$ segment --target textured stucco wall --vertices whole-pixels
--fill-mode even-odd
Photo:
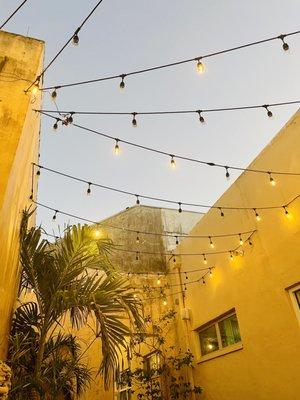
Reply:
[[[24,91],[40,71],[43,63],[44,46],[43,42],[33,39],[0,31],[0,164],[0,273],[0,359],[5,358],[11,314],[16,298],[16,292],[19,279],[18,272],[19,229],[22,211],[29,203],[29,198],[31,187],[31,162],[36,161],[38,157],[40,118],[38,114],[32,111],[33,106],[39,108],[41,100],[40,95],[25,94]]]
[[[243,347],[241,350],[202,362],[198,362],[195,369],[195,381],[204,387],[203,400],[284,400],[299,400],[300,386],[299,372],[300,368],[300,327],[286,289],[292,285],[300,282],[300,198],[288,207],[293,218],[287,219],[283,209],[277,210],[260,211],[261,221],[257,222],[253,211],[227,211],[224,218],[220,218],[218,210],[210,210],[193,229],[191,234],[203,234],[236,232],[257,228],[257,232],[253,237],[253,246],[244,245],[245,254],[230,261],[229,254],[208,257],[209,263],[216,267],[212,279],[208,278],[206,285],[191,285],[187,290],[186,305],[191,310],[191,321],[188,327],[191,344],[200,361],[199,340],[193,330],[233,308],[237,311]],[[278,205],[285,204],[300,192],[300,177],[274,175],[278,183],[274,188],[269,184],[268,176],[250,173],[244,173],[224,194],[216,204],[250,207]],[[250,166],[254,168],[281,171],[300,172],[300,113],[298,112],[254,161]],[[185,239],[178,249],[183,252],[210,252],[207,241]],[[216,250],[225,250],[235,247],[238,239],[232,238],[215,240]],[[182,257],[182,270],[188,270],[193,266],[201,266],[202,261],[198,256]]]

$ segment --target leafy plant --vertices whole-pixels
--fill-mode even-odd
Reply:
[[[20,260],[22,269],[21,290],[32,288],[36,300],[22,304],[16,309],[13,320],[10,345],[9,357],[13,370],[12,388],[10,397],[17,400],[29,396],[36,398],[57,399],[59,395],[67,399],[72,398],[74,388],[79,396],[91,380],[91,373],[82,361],[81,349],[75,337],[63,334],[62,321],[66,316],[70,318],[73,328],[78,329],[87,323],[89,317],[93,316],[96,321],[95,338],[101,339],[103,360],[98,370],[103,376],[106,389],[119,366],[119,353],[126,344],[126,338],[130,333],[128,319],[137,327],[142,327],[141,305],[134,296],[134,291],[109,262],[109,254],[112,249],[112,243],[108,240],[94,240],[92,227],[79,225],[69,227],[62,238],[51,244],[46,239],[42,239],[42,229],[34,227],[28,229],[29,212],[24,212],[20,238]]]
[[[166,345],[168,332],[174,328],[171,323],[174,319],[176,315],[175,310],[169,310],[160,317],[157,321],[153,321],[150,315],[145,316],[145,321],[148,328],[147,333],[144,332],[133,335],[130,344],[130,348],[128,362],[130,366],[134,364],[136,368],[129,368],[121,372],[119,376],[118,383],[120,388],[125,387],[130,388],[131,392],[136,394],[138,400],[178,400],[189,399],[202,393],[202,387],[193,385],[190,381],[191,371],[193,367],[193,355],[190,350],[183,352],[175,346],[170,346]],[[145,362],[148,353],[149,357],[154,355],[159,362],[150,368]]]

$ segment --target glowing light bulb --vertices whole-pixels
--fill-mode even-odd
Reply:
[[[119,144],[119,140],[117,139],[115,139],[115,143],[116,141],[115,145],[114,150],[115,155],[119,155],[120,153],[120,148],[118,142]]]
[[[239,234],[239,244],[242,245],[243,245],[244,242],[243,241],[241,234]]]
[[[35,95],[38,93],[39,89],[39,88],[38,84],[34,84],[31,90],[32,94]]]
[[[234,257],[233,253],[234,252],[230,251],[230,260],[233,261]]]
[[[166,306],[167,304],[167,300],[163,300],[163,305]]]
[[[285,216],[289,219],[291,218],[291,214],[289,212],[287,208],[287,206],[283,206],[284,212],[285,212]]]
[[[205,69],[205,67],[203,63],[202,64],[201,59],[198,59],[197,62],[197,70],[200,74],[204,73]]]
[[[261,218],[256,209],[253,209],[255,213],[255,217],[258,222],[261,221]]]
[[[93,233],[95,238],[97,239],[101,237],[101,231],[99,229],[95,229]]]
[[[214,248],[215,246],[213,242],[211,237],[209,237],[210,245],[211,248]]]
[[[205,254],[203,254],[203,262],[206,266],[207,262],[207,259]]]
[[[137,231],[136,242],[138,245],[140,242],[139,234]]]
[[[276,187],[276,182],[274,178],[272,176],[270,172],[269,173],[269,181],[270,185],[274,187],[275,185]]]
[[[156,284],[157,282],[157,285],[160,285],[161,283],[161,281],[158,277]]]
[[[172,169],[176,168],[176,163],[173,155],[170,155],[171,159],[170,163],[172,168],[174,168]]]
[[[212,270],[213,269],[209,268],[209,276],[212,277],[213,273],[212,274]]]
[[[136,298],[137,298],[137,296],[134,292],[133,297]]]

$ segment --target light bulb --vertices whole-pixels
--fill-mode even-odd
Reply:
[[[197,61],[197,70],[200,74],[204,73],[205,69],[205,66],[204,65],[200,60],[199,58]]]
[[[135,113],[132,113],[133,117],[132,121],[132,125],[133,127],[137,127],[137,122],[136,117],[137,113],[133,112]]]
[[[170,163],[172,168],[176,168],[176,163],[173,155],[170,155],[171,159]]]
[[[166,306],[167,304],[167,300],[163,300],[163,305]]]
[[[179,243],[178,237],[176,235],[176,245],[180,244]]]
[[[134,195],[136,196],[136,204],[139,205],[140,203],[139,196],[138,195]]]
[[[136,261],[140,260],[139,259],[139,254],[140,253],[136,252]]]
[[[137,231],[136,242],[138,245],[140,243],[139,234]]]
[[[182,206],[181,208],[182,204],[181,202],[178,202],[178,212],[181,213],[182,213]]]
[[[199,116],[199,120],[201,123],[202,124],[206,123],[205,122],[205,120],[203,116],[202,115],[202,111],[201,110],[197,110],[197,112]]]
[[[73,44],[76,46],[79,44],[79,37],[77,33],[75,33],[72,39]]]
[[[213,269],[209,268],[209,276],[212,277],[212,270]]]
[[[125,87],[125,82],[124,81],[125,75],[123,74],[124,75],[120,75],[121,79],[121,81],[119,85],[119,86],[122,91]]]
[[[241,234],[239,234],[239,244],[242,245],[243,245],[244,242],[243,241]]]
[[[234,258],[233,253],[234,252],[230,251],[230,259],[232,262]]]
[[[219,207],[220,215],[222,217],[224,217],[224,213],[221,207]]]
[[[231,179],[230,178],[229,167],[227,166],[225,167],[226,173],[225,175],[227,180]]]
[[[276,187],[276,182],[274,178],[272,176],[270,172],[268,173],[269,175],[269,179],[270,185],[274,187],[275,185]]]
[[[206,278],[202,277],[202,282],[204,286],[206,284],[205,279]]]
[[[207,259],[205,254],[203,254],[203,262],[206,266],[207,262]]]
[[[214,248],[215,246],[213,242],[211,237],[209,237],[210,245],[211,248]]]
[[[268,105],[263,105],[264,109],[265,108],[267,112],[267,116],[270,118],[274,117],[273,116],[273,114],[271,110],[269,110]]]
[[[99,229],[95,229],[94,232],[94,237],[96,238],[100,238],[101,234],[101,231]]]
[[[157,281],[157,285],[160,285],[161,283],[161,281],[158,277]]]
[[[137,296],[134,292],[133,297],[136,298],[137,298]]]
[[[54,89],[51,94],[51,97],[54,102],[57,97],[57,93],[56,89]]]
[[[291,218],[291,214],[289,212],[287,208],[287,206],[283,206],[283,207],[285,214],[285,215],[288,219]]]
[[[119,155],[120,153],[120,148],[118,142],[119,144],[119,140],[117,139],[115,139],[115,143],[116,141],[115,145],[114,150],[115,155]]]
[[[256,219],[258,222],[261,221],[261,218],[256,209],[253,209],[255,214]]]
[[[58,125],[59,119],[56,119],[56,121],[53,126],[53,130],[56,131],[57,131],[58,127]]]
[[[58,211],[56,210],[52,218],[53,221],[55,221],[57,216]]]
[[[278,38],[282,40],[282,47],[284,51],[288,51],[289,50],[289,46],[288,43],[285,42],[285,39],[286,35],[282,34],[283,35],[279,35]]]
[[[39,89],[39,85],[38,84],[34,84],[31,90],[32,94],[35,95],[38,93]]]
[[[87,193],[88,197],[91,193],[91,183],[88,183]]]

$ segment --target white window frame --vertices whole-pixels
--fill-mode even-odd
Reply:
[[[288,289],[288,291],[291,301],[292,305],[299,323],[300,325],[300,306],[296,297],[295,291],[296,293],[299,289],[300,291],[300,283]]]
[[[242,337],[240,341],[231,345],[225,346],[222,345],[221,333],[220,332],[219,323],[228,318],[237,314],[235,308],[227,313],[223,314],[219,317],[215,318],[213,322],[203,325],[196,329],[198,347],[199,349],[199,356],[198,362],[202,362],[236,351],[243,348]],[[219,349],[206,354],[202,354],[201,349],[201,345],[200,332],[203,331],[212,326],[215,326]],[[240,324],[239,326],[239,333],[240,331]],[[239,320],[238,323],[239,325]],[[241,332],[240,335],[241,337]]]

